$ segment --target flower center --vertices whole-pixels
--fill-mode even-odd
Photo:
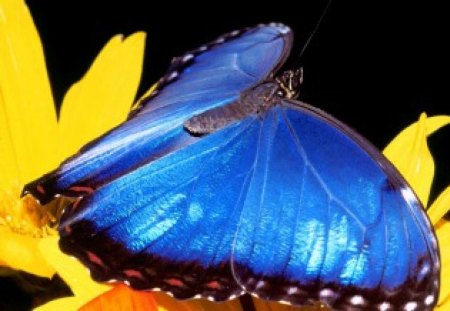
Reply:
[[[60,204],[56,202],[43,206],[37,203],[35,199],[28,195],[23,198],[20,198],[20,191],[22,187],[18,185],[16,187],[12,187],[5,189],[0,189],[0,226],[5,226],[16,233],[31,236],[37,238],[46,236],[50,233],[49,228],[54,227],[56,219],[54,211],[55,212]]]

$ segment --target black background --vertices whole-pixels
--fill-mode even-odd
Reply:
[[[405,126],[418,119],[420,113],[425,112],[429,115],[450,114],[450,103],[445,92],[450,81],[447,63],[450,22],[442,2],[434,1],[409,2],[403,1],[336,1],[332,3],[318,31],[312,40],[301,60],[305,73],[305,80],[301,93],[300,99],[325,110],[354,128],[381,149]],[[140,95],[164,73],[172,57],[180,55],[229,31],[262,22],[279,21],[291,26],[295,34],[294,49],[286,67],[295,62],[299,53],[315,26],[327,2],[315,0],[290,2],[278,1],[269,4],[231,1],[211,2],[205,4],[169,1],[157,3],[157,7],[150,1],[62,1],[28,0],[29,5],[42,38],[56,101],[60,103],[67,88],[85,72],[100,49],[114,35],[120,33],[127,35],[139,30],[147,32],[147,42],[143,78],[140,90]],[[450,181],[449,149],[450,129],[444,129],[433,136],[429,143],[437,159],[439,184],[435,187],[435,193]]]
[[[379,147],[383,147],[402,127],[418,118],[420,112],[425,111],[429,114],[450,113],[450,105],[444,97],[444,87],[450,79],[442,80],[449,73],[442,67],[449,54],[443,50],[448,40],[446,11],[432,2],[399,4],[393,5],[377,1],[373,3],[358,3],[363,1],[334,1],[319,30],[308,47],[302,60],[305,71],[305,82],[302,89],[301,99],[326,110],[355,128],[372,141]],[[277,21],[284,22],[292,27],[296,36],[291,60],[295,60],[305,41],[314,27],[325,5],[325,1],[298,1],[295,8],[285,1],[268,5],[258,4],[246,9],[234,2],[220,2],[203,5],[170,3],[166,9],[153,7],[150,1],[122,1],[118,2],[88,1],[55,1],[31,0],[28,2],[43,40],[55,96],[58,103],[70,84],[79,79],[106,41],[117,33],[129,34],[140,29],[147,33],[147,44],[142,92],[164,74],[170,59],[213,39],[225,32],[262,22]],[[105,5],[92,7],[93,2]]]
[[[325,110],[360,132],[381,149],[404,127],[417,119],[422,111],[429,115],[450,114],[450,104],[444,91],[448,89],[448,69],[443,67],[448,61],[449,22],[443,2],[433,1],[412,2],[400,1],[335,1],[332,4],[319,29],[301,59],[305,74],[300,99]],[[285,23],[293,28],[295,35],[294,49],[286,67],[295,61],[306,40],[311,33],[327,1],[274,1],[270,4],[226,1],[202,4],[185,2],[181,4],[174,1],[157,3],[157,8],[152,1],[60,1],[28,0],[28,4],[42,38],[55,98],[59,104],[67,88],[82,76],[98,52],[111,36],[120,33],[127,35],[139,30],[147,32],[147,40],[143,79],[140,91],[140,95],[163,74],[172,58],[211,40],[225,32],[263,22],[277,21]],[[450,129],[444,129],[433,136],[429,143],[436,157],[438,182],[434,186],[434,195],[450,182]]]

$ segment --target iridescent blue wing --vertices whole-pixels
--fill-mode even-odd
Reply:
[[[75,197],[91,192],[96,188],[144,164],[155,160],[173,151],[195,142],[197,138],[190,135],[183,129],[183,122],[195,115],[216,107],[224,105],[238,98],[240,93],[267,78],[283,64],[290,51],[292,40],[292,34],[289,28],[280,24],[268,24],[229,33],[208,44],[175,59],[167,74],[161,79],[156,90],[146,99],[133,109],[128,120],[106,134],[83,147],[77,154],[63,162],[60,167],[39,179],[27,185],[24,189],[24,193],[30,193],[42,203],[48,203],[57,193]]]
[[[384,157],[357,134],[327,115],[303,104],[287,102],[270,109],[264,117],[251,116],[203,138],[196,143],[142,167],[104,186],[66,210],[60,228],[62,250],[78,257],[89,267],[94,278],[103,281],[112,279],[125,281],[137,288],[158,288],[171,292],[176,298],[205,297],[215,300],[223,300],[246,291],[264,298],[302,304],[320,300],[340,310],[371,309],[385,310],[416,307],[421,310],[430,310],[437,298],[439,266],[435,237],[425,214],[415,196],[400,176]]]
[[[284,101],[281,106],[272,109],[263,122],[255,167],[244,202],[233,251],[233,272],[237,281],[245,290],[262,298],[297,304],[309,303],[320,300],[339,310],[431,310],[438,298],[439,266],[437,242],[427,217],[417,198],[397,171],[379,152],[360,136],[330,116],[300,102]]]
[[[185,148],[154,161],[99,188],[92,194],[84,197],[65,210],[60,225],[60,246],[62,250],[79,258],[91,271],[91,276],[98,281],[122,280],[139,289],[163,289],[178,298],[206,297],[212,300],[224,300],[241,294],[243,290],[234,280],[229,263],[232,245],[241,213],[242,204],[253,170],[257,151],[254,147],[260,133],[261,121],[255,116],[251,116],[220,131],[209,135]]]

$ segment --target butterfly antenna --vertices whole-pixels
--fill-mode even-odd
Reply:
[[[312,39],[318,30],[325,16],[329,10],[331,4],[333,0],[328,0],[328,1],[319,18],[314,28],[303,46],[303,47],[293,67],[294,68],[299,68],[301,58],[303,55],[306,49],[309,45]]]

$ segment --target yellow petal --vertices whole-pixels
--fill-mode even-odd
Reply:
[[[157,83],[153,84],[142,96],[141,99],[143,99],[147,97],[157,88],[158,84],[159,83]]]
[[[434,163],[428,148],[426,138],[438,129],[445,125],[450,123],[450,116],[439,116],[427,118],[425,114],[422,114],[418,122],[412,124],[395,137],[393,141],[385,148],[384,153],[387,158],[393,163],[415,191],[424,206],[427,205],[429,195],[434,173]]]
[[[158,83],[154,83],[140,98],[140,99],[135,102],[132,106],[130,110],[134,110],[140,106],[141,101],[146,99],[157,87],[158,85]]]
[[[434,311],[446,311],[450,310],[450,297],[446,297],[448,298],[444,300],[439,302],[437,306],[434,309]]]
[[[438,239],[441,252],[441,286],[440,291],[439,304],[442,305],[444,301],[448,301],[448,305],[450,305],[450,278],[449,280],[450,272],[450,221],[441,220],[435,227]]]
[[[59,248],[58,243],[58,237],[52,236],[43,238],[39,243],[39,247],[41,252],[49,263],[51,263],[61,277],[69,286],[76,297],[84,304],[101,294],[109,290],[112,287],[94,282],[91,278],[87,268],[82,265],[78,260],[62,253]]]
[[[0,146],[0,188],[7,187],[11,184],[27,182],[51,169],[57,163],[53,152],[56,140],[56,117],[53,100],[41,43],[28,9],[23,1],[13,0],[0,0]]]
[[[444,190],[432,204],[428,210],[427,212],[433,225],[437,224],[440,219],[450,210],[450,186]]]
[[[49,278],[54,274],[55,270],[50,266],[42,255],[38,247],[39,239],[11,232],[8,228],[0,226],[0,260],[13,269],[20,270],[40,276]]]
[[[60,310],[69,311],[75,311],[79,309],[85,303],[76,297],[65,297],[67,298],[62,298],[51,301],[45,304],[34,309],[32,310],[37,311],[62,311]]]
[[[119,123],[125,120],[134,100],[141,76],[145,38],[145,33],[138,32],[123,40],[122,36],[115,36],[105,46],[85,76],[77,83],[72,86],[65,96],[61,110],[59,125],[60,136],[59,155],[62,159],[76,152],[82,145],[103,133]]]

